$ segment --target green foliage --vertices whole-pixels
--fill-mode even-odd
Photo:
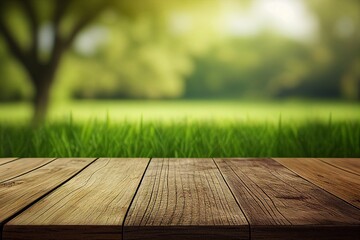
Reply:
[[[31,87],[27,79],[27,75],[15,60],[6,56],[5,52],[5,48],[0,41],[0,74],[1,72],[0,81],[0,101],[7,101],[11,100],[14,101],[18,101],[26,99],[30,99],[32,91]]]
[[[343,98],[356,100],[360,99],[360,42],[359,0],[350,0],[344,2],[333,0],[304,0],[307,8],[314,18],[318,28],[313,39],[308,41],[294,40],[267,29],[258,34],[250,36],[221,36],[216,30],[215,21],[225,1],[217,0],[178,1],[156,0],[102,0],[73,0],[66,16],[61,23],[61,35],[67,36],[75,23],[88,14],[99,11],[99,15],[80,35],[71,51],[67,53],[58,72],[54,89],[54,98],[59,99],[84,98],[194,98],[283,97],[310,97]],[[0,101],[27,99],[33,94],[33,90],[27,82],[28,78],[21,66],[16,64],[1,40],[0,45]],[[4,16],[23,48],[29,47],[30,41],[28,24],[17,2],[5,0],[0,4],[9,3]],[[33,0],[40,24],[41,31],[52,26],[52,15],[55,10],[55,0],[46,1]],[[227,1],[242,10],[245,15],[247,10],[256,1]],[[81,39],[86,37],[92,39],[99,37],[99,41],[87,47],[90,51],[83,51],[86,45]],[[44,59],[50,54],[43,49],[40,56]],[[189,29],[185,29],[190,21],[193,26]],[[64,4],[69,1],[59,1]]]
[[[75,71],[74,77],[79,80],[62,78],[62,81],[71,81],[75,83],[73,87],[73,96],[80,98],[157,98],[178,97],[183,94],[183,77],[190,72],[191,62],[184,51],[176,51],[175,46],[160,34],[156,34],[156,27],[151,19],[143,17],[134,22],[129,22],[125,19],[121,19],[116,23],[111,25],[111,29],[107,34],[107,45],[100,47],[91,59],[82,56],[77,53],[71,56],[72,64],[68,65],[67,72],[71,71]],[[75,64],[77,69],[72,69]]]
[[[289,90],[297,87],[305,77],[311,74],[312,62],[310,50],[298,42],[272,35],[268,33],[264,33],[263,35],[246,38],[229,40],[218,44],[205,55],[198,58],[195,63],[194,72],[187,80],[187,85],[186,96],[192,98],[216,97],[221,98],[258,97],[277,97]],[[299,95],[304,94],[300,92]]]
[[[355,0],[341,2],[334,0],[329,1],[319,0],[306,0],[306,2],[315,16],[317,17],[319,25],[318,36],[319,40],[317,45],[313,46],[315,59],[314,66],[320,65],[317,73],[313,74],[312,78],[308,78],[303,86],[306,90],[311,88],[316,90],[322,87],[327,88],[327,91],[332,95],[342,96],[349,99],[360,99],[360,18],[360,2]],[[315,77],[318,81],[314,86],[311,82]]]

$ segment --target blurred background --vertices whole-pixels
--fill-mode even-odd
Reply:
[[[339,116],[359,118],[360,84],[360,2],[356,0],[192,0],[138,0],[130,1],[92,0],[88,1],[78,0],[3,0],[0,4],[1,11],[0,38],[0,119],[15,117],[42,121],[50,109],[50,117],[72,114],[85,117],[96,116],[103,118],[110,114],[119,118],[166,117],[172,114],[174,118],[189,115],[201,115],[204,111],[233,118],[241,110],[241,117],[273,117],[278,119],[285,105],[292,116],[303,115],[309,116],[320,111],[327,119],[337,104],[343,104],[338,108]],[[316,107],[310,111],[310,107],[320,102],[330,103]],[[294,101],[302,104],[291,105]]]

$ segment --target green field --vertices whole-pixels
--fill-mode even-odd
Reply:
[[[35,129],[31,128],[28,123],[31,115],[31,107],[25,104],[0,104],[0,157],[360,157],[360,106],[354,103],[338,102],[310,102],[304,101],[270,102],[202,101],[142,101],[92,102],[87,101],[69,104],[53,104],[48,123]]]

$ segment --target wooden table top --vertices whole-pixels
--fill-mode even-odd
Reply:
[[[207,158],[195,159],[155,158],[151,159],[141,158],[64,158],[56,159],[50,158],[24,159],[4,158],[0,160],[0,217],[1,231],[0,240],[19,239],[88,239],[260,239],[360,239],[360,159],[291,158],[245,158],[217,159]]]

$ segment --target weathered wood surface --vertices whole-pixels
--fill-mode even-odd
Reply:
[[[251,239],[357,239],[360,235],[360,210],[356,208],[300,177],[272,159],[214,159],[250,223],[251,233]]]
[[[55,191],[38,202],[4,226],[4,239],[64,239],[122,239],[122,225],[127,210],[143,175],[149,161],[149,159],[104,159],[99,159],[90,166]]]
[[[0,183],[30,172],[35,169],[43,166],[49,163],[55,159],[52,158],[21,158],[23,159],[16,160],[0,166]]]
[[[69,179],[93,161],[95,159],[57,159],[57,160],[11,180],[0,183],[0,225],[3,225],[5,221],[19,212],[64,182]]]
[[[241,210],[235,200],[212,159],[152,159],[132,205],[131,206],[124,225],[124,239],[239,239],[249,239],[248,224]]]
[[[339,197],[357,207],[360,208],[360,159],[329,159],[307,158],[276,158],[275,160],[293,171],[297,174],[308,180],[329,192]]]
[[[11,162],[17,159],[18,158],[0,158],[0,166],[7,163]]]
[[[9,239],[90,239],[264,239],[360,239],[359,181],[360,159],[166,159],[104,159],[12,159],[0,160],[0,179],[4,179],[0,184],[0,225],[3,229],[0,240]]]

